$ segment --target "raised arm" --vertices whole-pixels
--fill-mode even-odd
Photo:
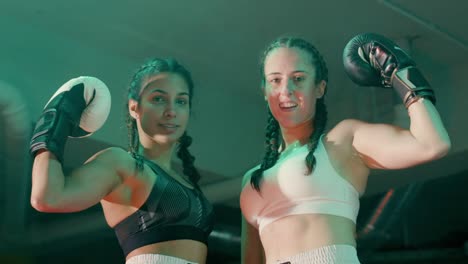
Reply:
[[[412,166],[439,158],[447,154],[451,146],[449,136],[435,107],[435,97],[434,92],[413,61],[405,52],[389,39],[376,34],[361,34],[352,39],[346,47],[343,56],[345,68],[351,79],[358,84],[365,86],[380,86],[386,88],[393,88],[401,98],[408,111],[411,123],[409,129],[404,129],[396,126],[383,124],[369,124],[353,120],[346,121],[344,125],[349,126],[353,134],[353,146],[367,165],[371,168],[400,169]]]
[[[37,211],[48,212],[74,212],[86,209],[96,204],[123,182],[126,173],[124,164],[128,163],[128,158],[124,157],[129,155],[123,150],[115,148],[111,148],[103,151],[95,155],[88,160],[86,164],[74,170],[68,175],[64,175],[61,163],[56,158],[54,154],[48,151],[44,151],[36,155],[33,166],[32,177],[31,204]]]
[[[443,157],[450,150],[450,140],[433,104],[423,99],[420,101],[416,102],[410,106],[409,111],[411,122],[410,129],[405,129],[395,126],[387,124],[371,124],[355,120],[347,120],[342,122],[341,126],[348,126],[353,134],[353,139],[352,143],[354,148],[359,154],[364,162],[369,168],[386,169],[400,169],[413,166]]]
[[[104,83],[93,77],[81,77],[70,80],[61,86],[48,102],[35,127],[31,141],[31,153],[34,158],[32,176],[31,205],[39,211],[58,212],[69,212],[83,210],[95,204],[115,187],[120,181],[119,175],[113,165],[117,158],[116,151],[107,151],[90,159],[86,165],[74,171],[70,177],[64,177],[62,165],[64,149],[68,137],[81,137],[89,135],[101,127],[105,121],[110,109],[110,94]]]

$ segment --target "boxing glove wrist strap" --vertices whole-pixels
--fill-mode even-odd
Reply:
[[[434,93],[432,89],[427,81],[421,73],[416,67],[411,66],[402,69],[396,70],[394,72],[391,79],[392,85],[402,100],[406,108],[410,107],[409,106],[420,98],[425,98],[429,100],[435,105],[435,97]]]
[[[33,156],[40,150],[47,150],[53,153],[62,164],[65,146],[68,137],[73,129],[73,126],[68,119],[65,114],[61,113],[55,109],[51,108],[43,112],[41,116],[36,124],[33,135],[31,140],[30,149],[31,153]]]

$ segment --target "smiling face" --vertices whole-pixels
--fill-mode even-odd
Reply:
[[[311,63],[311,55],[302,49],[296,48],[279,47],[269,52],[264,61],[264,72],[265,82],[263,87],[265,96],[272,114],[282,127],[289,128],[293,128],[308,122],[312,122],[315,115],[315,110],[316,100],[324,95],[326,85],[325,81],[316,82],[316,69]]]
[[[145,144],[145,141],[151,140],[161,144],[170,144],[176,142],[186,130],[190,114],[189,86],[183,77],[179,74],[175,73],[164,72],[155,75],[151,75],[145,79],[142,83],[139,103],[131,98],[129,102],[129,110],[131,115],[136,120],[141,143]]]

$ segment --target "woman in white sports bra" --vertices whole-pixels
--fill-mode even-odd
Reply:
[[[345,69],[352,81],[364,86],[379,86],[395,89],[407,108],[411,123],[409,130],[387,124],[372,124],[350,119],[342,121],[325,133],[327,114],[324,98],[327,90],[328,72],[324,59],[313,45],[300,38],[279,38],[268,46],[261,61],[262,79],[262,88],[269,107],[264,160],[244,175],[240,204],[243,216],[242,231],[242,263],[251,264],[263,263],[354,264],[359,262],[356,250],[355,232],[356,220],[359,209],[359,198],[365,191],[368,176],[371,169],[403,169],[440,158],[448,152],[452,144],[436,109],[434,93],[409,56],[391,41],[377,34],[361,34],[352,39],[346,47],[343,56]]]

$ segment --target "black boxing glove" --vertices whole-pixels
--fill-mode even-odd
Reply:
[[[66,141],[68,137],[85,137],[90,135],[104,124],[110,111],[111,100],[109,91],[106,85],[98,79],[93,77],[79,77],[70,80],[61,86],[48,102],[35,126],[30,144],[30,151],[33,156],[40,150],[45,149],[52,152],[60,162],[63,162],[63,155]]]
[[[392,41],[383,36],[372,33],[365,33],[353,37],[348,43],[344,49],[343,56],[343,62],[345,70],[350,79],[358,85],[367,86],[393,87],[401,98],[406,108],[419,98],[423,97],[430,100],[434,105],[436,101],[434,92],[427,81],[416,66],[415,62],[398,46]]]

